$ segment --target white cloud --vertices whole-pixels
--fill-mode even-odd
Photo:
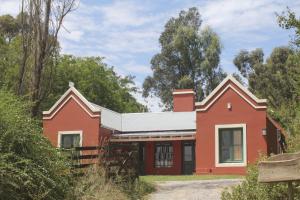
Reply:
[[[0,0],[0,15],[9,14],[15,16],[19,13],[21,9],[20,5],[20,1],[18,0]]]
[[[126,71],[131,73],[134,74],[142,74],[147,75],[151,73],[152,72],[150,68],[150,66],[138,64],[133,61],[131,61],[123,65],[123,67]]]
[[[99,10],[103,15],[104,23],[105,25],[114,26],[120,26],[124,27],[133,26],[140,26],[154,21],[160,16],[146,14],[147,8],[147,3],[143,3],[143,4],[133,1],[113,1],[113,3],[99,7],[98,11]]]

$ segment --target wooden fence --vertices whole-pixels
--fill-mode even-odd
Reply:
[[[71,151],[72,166],[74,170],[85,168],[91,165],[98,164],[103,167],[106,173],[107,178],[113,178],[120,177],[133,180],[137,178],[139,173],[138,162],[138,145],[133,143],[108,143],[107,145],[101,146],[95,146],[77,147],[72,150]]]

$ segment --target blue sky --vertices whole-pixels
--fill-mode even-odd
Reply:
[[[221,66],[228,73],[232,73],[236,71],[232,61],[235,55],[242,49],[251,50],[257,48],[262,48],[267,57],[273,48],[277,46],[288,45],[292,32],[281,29],[276,22],[275,12],[281,12],[285,10],[287,6],[297,13],[300,13],[300,1],[292,0],[199,0],[189,0],[185,1],[181,0],[166,1],[150,0],[109,1],[81,0],[76,11],[67,16],[65,20],[64,26],[66,30],[61,31],[59,39],[62,49],[62,53],[71,54],[78,56],[98,56],[105,57],[105,62],[114,67],[117,73],[124,76],[130,74],[135,76],[136,86],[141,87],[144,79],[147,75],[151,75],[150,61],[152,56],[160,51],[158,40],[160,33],[164,30],[164,25],[170,17],[176,17],[180,11],[194,6],[198,8],[203,20],[202,27],[209,26],[219,35],[223,47],[221,57]],[[10,13],[14,15],[18,13],[19,1],[15,0],[0,0],[0,14]],[[159,98],[153,98],[143,99],[140,93],[134,94],[138,100],[146,105],[153,111],[160,111],[159,102]]]

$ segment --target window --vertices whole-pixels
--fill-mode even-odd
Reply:
[[[58,146],[59,148],[68,149],[73,149],[71,148],[82,146],[82,131],[59,131],[58,134]]]
[[[78,159],[80,155],[80,151],[78,151],[74,150],[75,147],[79,147],[82,146],[82,131],[59,131],[58,134],[58,147],[63,149],[65,151],[63,151],[66,155],[71,157],[74,165],[76,164],[80,164],[80,160]]]
[[[72,149],[72,148],[80,146],[80,135],[78,134],[64,134],[62,135],[61,136],[61,148],[66,149]]]
[[[225,125],[216,125],[215,130],[215,151],[216,167],[225,167],[242,166],[246,166],[247,162],[246,153],[246,124],[227,124]]]
[[[243,141],[242,128],[228,128],[224,129],[219,129],[219,163],[225,163],[242,162],[243,160]]]
[[[155,146],[155,167],[157,168],[168,167],[172,167],[173,165],[173,147],[171,143],[157,143]]]

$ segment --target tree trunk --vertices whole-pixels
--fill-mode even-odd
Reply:
[[[35,60],[35,64],[34,68],[33,77],[32,76],[33,82],[32,97],[31,99],[33,103],[31,113],[33,117],[37,116],[39,108],[40,102],[39,96],[40,96],[41,81],[42,73],[45,62],[47,44],[49,32],[49,23],[51,7],[51,0],[46,0],[45,7],[45,11],[43,25],[39,24],[40,26],[37,30],[37,39],[36,44],[37,52]],[[40,17],[39,14],[37,17],[41,18]]]

